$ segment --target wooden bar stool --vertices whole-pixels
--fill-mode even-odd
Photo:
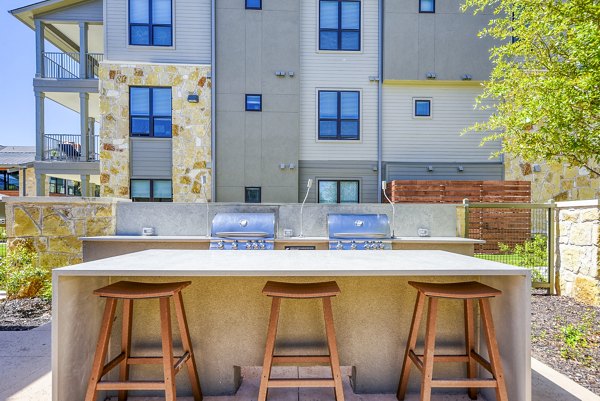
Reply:
[[[263,289],[263,294],[272,297],[272,304],[265,351],[258,401],[266,401],[269,388],[329,387],[334,388],[336,401],[344,401],[341,372],[335,334],[331,301],[331,297],[338,295],[341,291],[335,281],[314,283],[285,283],[268,281]],[[321,298],[322,300],[329,355],[311,355],[275,356],[274,352],[280,308],[282,298],[299,299]],[[331,367],[333,379],[274,379],[270,377],[272,365],[279,363],[311,363],[315,364],[326,363]]]
[[[503,370],[501,364],[490,307],[489,298],[500,295],[501,291],[477,282],[468,282],[441,284],[414,282],[408,283],[418,290],[417,298],[408,339],[397,396],[398,400],[404,400],[407,389],[410,370],[413,363],[422,373],[420,401],[430,401],[432,388],[452,388],[461,387],[468,388],[468,394],[471,399],[477,399],[478,388],[495,388],[497,401],[508,401]],[[466,353],[462,355],[434,355],[437,308],[438,298],[443,298],[464,300],[464,314],[466,342]],[[467,364],[467,379],[433,379],[433,362],[463,362]],[[475,351],[475,337],[473,311],[473,300],[478,300],[489,357],[489,362]],[[426,296],[429,300],[427,316],[424,350],[424,355],[416,355],[415,348]],[[477,367],[475,361],[492,374],[492,379],[476,379]]]
[[[195,401],[202,401],[202,396],[194,356],[181,294],[181,290],[191,284],[191,282],[158,283],[159,284],[121,281],[93,291],[95,295],[106,298],[106,303],[91,373],[86,394],[85,401],[96,401],[98,391],[105,390],[118,390],[118,401],[126,401],[128,390],[165,390],[166,401],[176,401],[176,389],[175,376],[186,364]],[[162,342],[162,356],[136,357],[131,357],[131,341],[133,300],[159,298]],[[121,343],[121,353],[104,366],[118,299],[123,301],[123,311]],[[163,364],[164,381],[129,381],[129,366],[138,364]],[[172,296],[174,300],[175,311],[182,338],[183,354],[180,358],[173,355],[171,318],[169,301]],[[100,381],[102,377],[119,365],[119,381]]]

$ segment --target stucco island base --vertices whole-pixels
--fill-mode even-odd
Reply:
[[[233,394],[239,384],[240,366],[259,366],[262,362],[271,299],[260,294],[264,283],[269,279],[303,282],[335,279],[343,292],[333,300],[334,314],[341,364],[353,367],[351,380],[357,393],[392,393],[396,390],[416,293],[406,282],[410,280],[441,282],[477,280],[502,290],[504,295],[492,300],[492,308],[510,400],[531,401],[530,360],[530,276],[528,270],[442,251],[287,251],[253,252],[188,250],[148,250],[53,270],[54,285],[52,343],[53,401],[79,401],[83,399],[95,348],[104,302],[91,293],[94,289],[122,279],[153,282],[191,280],[192,284],[183,294],[202,386],[206,395]],[[277,347],[281,353],[320,350],[324,345],[324,326],[319,304],[313,300],[283,302]],[[139,301],[134,309],[133,349],[137,355],[160,352],[158,301]],[[437,352],[461,354],[464,350],[462,302],[441,300],[438,318]],[[442,364],[435,372],[440,375],[463,376],[463,364]],[[133,367],[132,379],[160,378],[160,370]],[[178,375],[178,395],[190,394],[186,375]],[[110,359],[118,354],[119,333],[113,333]],[[411,391],[418,392],[417,375],[415,371],[411,378]],[[485,399],[494,400],[493,392],[485,390]],[[482,343],[480,353],[487,355]],[[115,331],[121,326],[117,320]]]

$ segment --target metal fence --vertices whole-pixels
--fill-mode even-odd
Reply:
[[[464,219],[465,234],[468,238],[485,240],[486,244],[479,244],[475,246],[475,257],[528,268],[532,271],[532,285],[536,288],[546,288],[552,295],[555,289],[554,242],[555,235],[554,218],[555,203],[540,204],[528,203],[470,203],[465,199],[464,204]]]
[[[77,52],[43,52],[44,69],[43,74],[43,78],[70,79],[80,79],[80,54]],[[87,53],[85,62],[86,74],[86,78],[98,78],[98,70],[100,62],[103,60],[103,53]]]
[[[43,160],[70,161],[86,160],[86,158],[82,158],[81,151],[81,135],[73,134],[44,134]],[[89,156],[87,160],[91,161],[94,160],[99,160],[99,135],[90,135],[88,146],[89,146]]]

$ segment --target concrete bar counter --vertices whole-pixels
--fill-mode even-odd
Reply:
[[[336,280],[342,291],[333,301],[334,315],[341,365],[353,367],[351,381],[356,393],[392,393],[396,391],[416,294],[407,281],[450,282],[476,280],[501,290],[503,294],[491,301],[498,340],[510,400],[531,401],[530,364],[530,270],[442,251],[420,250],[366,251],[286,251],[252,252],[188,250],[147,250],[53,270],[54,288],[52,342],[53,401],[81,401],[84,397],[105,302],[91,293],[95,289],[120,280],[155,282],[191,280],[192,284],[183,293],[201,384],[206,395],[233,394],[240,382],[240,366],[259,366],[262,362],[271,300],[260,293],[267,279],[296,282]],[[317,300],[284,303],[281,316],[277,346],[281,353],[320,351],[324,344],[322,317]],[[461,302],[442,300],[440,304],[436,350],[442,353],[464,353],[463,306]],[[138,356],[160,350],[158,306],[148,300],[134,306],[133,349]],[[464,374],[464,364],[443,364],[437,373],[456,377]],[[134,368],[132,379],[148,379],[160,377],[160,371]],[[189,394],[188,381],[181,375],[178,394]],[[120,335],[116,332],[109,358],[116,356]],[[418,392],[417,374],[412,374],[410,392]],[[486,400],[494,400],[493,391],[482,391]],[[488,356],[482,343],[479,352]]]

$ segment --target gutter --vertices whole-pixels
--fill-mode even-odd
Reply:
[[[216,25],[215,21],[216,13],[215,6],[216,8],[216,0],[211,0],[211,171],[211,198],[212,202],[216,202]]]
[[[377,83],[378,85],[377,106],[378,110],[377,121],[377,175],[378,183],[377,188],[379,188],[382,181],[383,181],[382,162],[382,92],[383,70],[383,26],[384,28],[383,19],[383,0],[379,0],[378,5],[379,28],[378,37],[378,79]],[[378,203],[382,203],[382,193],[381,189],[378,193],[377,199]]]

